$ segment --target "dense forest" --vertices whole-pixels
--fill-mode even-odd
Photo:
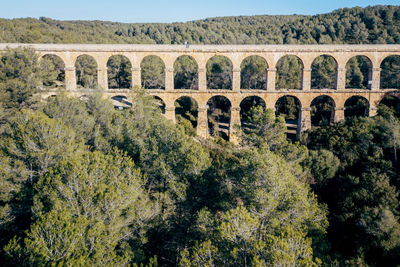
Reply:
[[[162,67],[151,68],[157,59],[151,58],[143,63],[142,88],[131,89],[131,108],[119,109],[95,91],[82,98],[69,97],[60,84],[64,78],[61,63],[53,58],[41,59],[30,49],[11,49],[2,53],[0,59],[0,266],[303,266],[398,266],[400,259],[400,99],[390,95],[382,101],[376,116],[369,117],[357,108],[366,105],[356,98],[345,121],[333,123],[325,119],[332,106],[325,101],[318,102],[323,113],[315,114],[316,125],[295,140],[287,139],[285,120],[295,119],[298,106],[294,98],[283,99],[274,112],[256,101],[251,100],[242,116],[247,123],[233,126],[239,142],[235,144],[224,140],[214,129],[213,117],[229,121],[228,105],[222,101],[211,102],[211,138],[205,139],[196,136],[193,103],[184,100],[176,107],[178,124],[166,120],[156,100],[147,94],[147,89],[162,87]],[[180,43],[184,40],[201,43],[398,43],[400,7],[379,6],[365,8],[344,9],[318,16],[267,16],[220,18],[185,23],[163,24],[126,24],[102,22],[63,22],[46,19],[1,20],[1,42]],[[129,63],[120,56],[108,61],[109,88],[129,88]],[[242,65],[242,88],[265,88],[265,83],[259,73],[266,65],[250,57]],[[209,88],[229,88],[229,64],[216,57],[207,67]],[[175,64],[175,88],[197,88],[196,69],[188,57]],[[332,61],[325,56],[315,61],[313,88],[333,88]],[[299,63],[295,57],[281,63],[282,73],[278,71],[277,88],[297,88],[296,69]],[[360,57],[349,61],[348,86],[355,88],[366,88],[365,72],[369,68]],[[78,86],[96,88],[95,67],[89,57],[76,62]],[[399,88],[400,64],[399,58],[388,58],[382,88]],[[48,87],[60,89],[57,96],[41,99],[40,93]]]
[[[183,23],[172,23],[168,24],[156,23],[118,23],[102,21],[58,21],[43,17],[39,19],[28,18],[24,19],[0,19],[0,42],[33,43],[115,43],[146,44],[183,44],[186,40],[193,44],[331,44],[400,43],[400,6],[375,6],[365,8],[347,8],[334,11],[330,13],[312,16],[291,15],[285,16],[249,16],[213,18]]]

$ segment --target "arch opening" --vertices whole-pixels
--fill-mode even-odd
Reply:
[[[143,88],[148,89],[165,89],[165,65],[162,59],[157,56],[152,55],[144,57],[140,65],[141,69],[141,84]]]
[[[349,98],[345,102],[344,106],[345,110],[344,111],[345,118],[358,117],[368,117],[369,115],[369,101],[365,98],[361,96],[353,96]]]
[[[335,59],[331,56],[327,55],[322,55],[315,58],[311,66],[311,89],[334,89],[336,86],[337,67],[337,63]]]
[[[328,125],[332,122],[334,121],[335,107],[335,103],[334,101],[331,97],[324,95],[315,98],[311,103],[311,122],[312,126],[324,126]]]
[[[231,61],[227,57],[218,55],[219,56],[214,56],[208,60],[206,65],[207,87],[209,89],[221,89],[232,90],[233,66]]]
[[[301,112],[301,102],[296,96],[286,95],[281,97],[276,101],[275,108],[275,112],[276,116],[283,116],[285,120],[287,136],[291,139],[295,140],[300,130]]]
[[[123,110],[124,109],[128,109],[132,107],[132,103],[129,101],[128,100],[126,96],[121,95],[118,95],[111,97],[111,100],[113,104],[115,109]]]
[[[241,82],[241,89],[254,89],[267,90],[267,72],[268,66],[267,62],[263,57],[259,56],[249,56],[244,59],[241,64],[241,79],[240,84]]]
[[[289,95],[285,95],[285,96],[280,97],[277,101],[275,105],[275,112],[276,116],[280,116],[280,115],[284,116],[285,120],[285,121],[289,121],[296,122],[300,119],[301,105],[301,104],[298,98],[294,96]]]
[[[193,57],[186,55],[178,57],[174,63],[174,89],[185,89],[198,90],[198,65],[196,61]]]
[[[165,102],[159,97],[157,96],[153,96],[155,101],[155,103],[159,108],[162,114],[165,114],[166,108]]]
[[[240,104],[240,116],[241,126],[245,131],[247,127],[248,128],[251,128],[250,121],[252,113],[252,108],[260,106],[261,107],[265,110],[266,109],[266,105],[265,101],[261,98],[257,96],[248,96],[243,99]]]
[[[198,106],[197,102],[193,98],[185,96],[182,96],[176,100],[174,104],[175,106],[175,118],[177,123],[183,125],[185,129],[185,132],[192,136],[196,135],[196,133],[195,129],[197,128],[198,114]]]
[[[303,64],[300,58],[294,55],[286,55],[279,59],[276,66],[276,89],[295,89],[299,90],[302,89]]]
[[[382,62],[380,68],[381,66],[381,71],[380,88],[385,89],[400,89],[400,56],[396,55],[392,55],[385,58]]]
[[[122,55],[113,55],[108,59],[107,63],[108,85],[108,89],[122,89],[120,88],[126,89],[131,88],[132,80],[132,73],[131,71],[132,67],[131,63],[127,57]]]
[[[91,56],[84,54],[85,55],[80,55],[76,60],[75,64],[76,72],[76,76],[77,86],[81,88],[89,88],[93,89],[98,87],[97,66],[98,68],[97,63],[95,59]]]
[[[384,96],[381,100],[378,105],[378,114],[385,116],[389,115],[393,115],[398,118],[400,118],[400,99],[399,97],[394,95],[389,94]]]
[[[64,88],[65,86],[65,64],[63,60],[58,56],[53,54],[45,54],[41,59],[40,63],[41,67],[46,75],[43,79],[43,84],[45,87],[56,88]]]
[[[221,96],[213,96],[208,100],[207,105],[208,108],[207,113],[208,124],[209,132],[211,136],[219,136],[224,139],[229,141],[230,122],[231,112],[231,104],[228,98]]]
[[[346,65],[346,88],[357,89],[369,89],[371,85],[371,79],[372,71],[371,73],[372,63],[371,61],[367,56],[353,56],[355,57],[350,58]]]

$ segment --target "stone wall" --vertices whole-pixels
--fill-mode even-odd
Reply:
[[[30,47],[37,51],[41,56],[52,54],[59,56],[65,64],[65,79],[66,89],[73,95],[81,95],[85,94],[84,90],[77,89],[76,82],[75,63],[78,56],[86,54],[93,57],[97,63],[98,75],[98,84],[105,97],[110,98],[117,95],[124,95],[129,97],[129,90],[108,90],[107,61],[112,55],[122,55],[128,58],[132,66],[132,87],[141,85],[141,63],[144,58],[151,55],[158,56],[165,64],[165,90],[149,90],[150,94],[160,97],[166,105],[166,117],[175,121],[175,112],[174,103],[179,97],[186,96],[192,97],[199,105],[197,132],[201,136],[207,136],[207,101],[212,97],[218,95],[226,97],[231,103],[231,125],[240,122],[240,103],[246,96],[258,96],[265,101],[267,108],[275,108],[276,101],[282,96],[289,95],[296,97],[301,102],[301,119],[298,123],[302,130],[311,128],[311,121],[310,108],[312,100],[319,96],[324,95],[331,97],[335,104],[335,122],[344,119],[344,105],[346,100],[355,95],[363,97],[369,101],[371,115],[375,114],[380,100],[387,94],[398,94],[396,89],[380,90],[380,65],[387,56],[400,55],[400,45],[191,45],[188,49],[183,45],[126,45],[104,44],[0,44],[0,52],[8,48],[22,47]],[[302,90],[275,90],[276,65],[280,58],[287,55],[295,55],[301,60],[303,66],[302,75]],[[240,85],[240,69],[242,61],[247,57],[256,55],[264,58],[267,63],[267,90],[241,90]],[[206,65],[208,60],[217,55],[224,56],[232,62],[232,90],[211,90],[207,88]],[[330,55],[336,60],[336,89],[311,89],[311,67],[314,60],[320,55]],[[198,66],[199,90],[174,89],[174,62],[181,55],[189,55],[196,61]],[[346,64],[353,56],[366,56],[370,62],[370,73],[369,90],[351,89],[345,88],[346,72]]]

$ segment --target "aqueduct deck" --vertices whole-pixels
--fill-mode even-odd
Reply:
[[[188,96],[196,100],[198,104],[198,122],[197,131],[200,136],[207,136],[208,132],[206,104],[212,96],[221,95],[227,98],[231,104],[231,116],[230,125],[240,123],[240,103],[246,96],[257,96],[264,100],[267,108],[274,108],[277,101],[280,97],[287,95],[295,96],[301,104],[301,129],[311,128],[311,121],[310,108],[312,100],[319,96],[326,95],[333,99],[335,108],[334,117],[336,121],[344,119],[344,109],[345,101],[353,96],[361,96],[369,101],[370,116],[376,114],[378,104],[385,95],[396,93],[400,88],[386,89],[380,89],[380,81],[381,63],[386,57],[395,55],[400,56],[400,45],[191,45],[188,49],[183,45],[126,45],[104,44],[0,44],[0,52],[8,48],[25,47],[31,47],[42,56],[50,54],[56,55],[63,60],[65,67],[65,88],[73,95],[77,96],[86,94],[89,90],[77,88],[75,65],[78,56],[85,54],[93,57],[97,64],[97,82],[100,89],[107,98],[115,96],[129,96],[129,89],[108,89],[107,66],[108,59],[114,55],[122,55],[129,59],[132,67],[132,87],[141,85],[141,62],[148,55],[158,56],[163,61],[165,68],[165,90],[149,90],[150,94],[161,98],[165,104],[165,114],[170,120],[175,120],[175,110],[174,103],[179,97]],[[279,59],[287,55],[295,55],[302,61],[302,83],[301,90],[279,90],[275,89],[276,66]],[[240,88],[241,61],[250,56],[259,56],[265,59],[268,67],[266,71],[267,83],[266,90],[253,90]],[[232,62],[232,90],[220,90],[207,88],[206,65],[209,59],[217,55],[224,56]],[[327,55],[333,57],[336,62],[335,88],[327,89],[311,89],[311,67],[314,60],[320,55]],[[196,62],[198,66],[198,90],[180,89],[174,89],[174,63],[177,58],[183,55],[191,56]],[[369,83],[369,89],[360,89],[346,88],[346,64],[353,56],[365,56],[370,60]]]

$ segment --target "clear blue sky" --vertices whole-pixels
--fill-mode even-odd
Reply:
[[[43,16],[63,20],[102,20],[124,22],[181,22],[212,17],[246,15],[256,15],[267,14],[271,15],[284,14],[300,14],[311,15],[315,14],[326,13],[338,8],[360,6],[364,7],[370,5],[400,5],[400,0],[272,0],[196,0],[93,0],[1,0],[0,13],[0,18],[9,18],[32,17],[37,18]]]

